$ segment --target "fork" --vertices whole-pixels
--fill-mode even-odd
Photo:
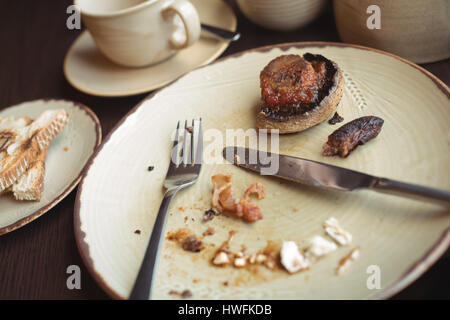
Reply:
[[[152,285],[154,277],[160,249],[162,237],[170,204],[178,191],[194,184],[198,179],[201,167],[203,149],[202,126],[202,121],[200,117],[198,128],[198,132],[197,147],[195,148],[194,138],[195,134],[195,121],[192,119],[192,126],[188,127],[187,119],[185,122],[183,141],[183,146],[180,153],[180,122],[178,122],[173,146],[171,154],[171,160],[164,184],[165,192],[150,238],[144,257],[143,261],[131,292],[129,299],[138,300],[146,300],[151,298]],[[188,148],[188,137],[190,134],[190,148]]]

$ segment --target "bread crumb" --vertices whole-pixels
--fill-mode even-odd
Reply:
[[[320,236],[314,236],[309,242],[309,244],[306,250],[306,255],[309,260],[313,260],[321,257],[337,249],[337,245],[333,242],[326,239]]]
[[[245,266],[246,264],[246,259],[243,257],[239,257],[241,258],[235,258],[234,262],[234,266],[240,268]]]
[[[218,265],[225,265],[230,263],[230,260],[228,256],[225,252],[221,251],[214,257],[213,262],[213,264]]]
[[[215,234],[215,229],[211,227],[208,227],[206,231],[202,233],[204,234],[201,235],[206,236],[210,236]]]
[[[350,233],[346,231],[340,226],[338,221],[333,216],[325,221],[323,227],[327,235],[329,236],[340,245],[344,246],[352,242],[352,236]]]
[[[281,262],[285,269],[290,273],[295,273],[302,270],[309,268],[310,264],[309,262],[303,255],[299,250],[297,244],[293,241],[284,241],[282,247],[280,257],[281,255]]]

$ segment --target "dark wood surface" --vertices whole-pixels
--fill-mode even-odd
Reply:
[[[120,119],[135,105],[147,95],[145,94],[122,98],[103,98],[86,95],[71,87],[64,78],[62,68],[65,53],[81,31],[71,31],[66,28],[66,8],[71,4],[71,0],[49,1],[0,1],[0,14],[0,109],[22,102],[42,98],[61,98],[79,101],[93,109],[101,120],[104,137]],[[82,262],[76,247],[73,229],[73,210],[76,190],[49,212],[30,224],[0,238],[0,299],[107,299],[108,297],[96,284],[87,271]],[[241,40],[231,44],[222,56],[260,46],[293,41],[339,41],[331,10],[326,14],[307,27],[297,31],[284,33],[266,30],[254,25],[241,15],[233,1],[229,1],[238,17],[238,27],[242,34]],[[448,251],[426,274],[394,298],[405,299],[450,298],[450,259]],[[81,266],[82,284],[81,290],[69,290],[66,286],[66,270],[69,265]],[[449,85],[450,81],[450,62],[445,61],[422,65],[427,69]]]

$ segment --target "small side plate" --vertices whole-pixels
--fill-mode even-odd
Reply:
[[[73,190],[80,180],[82,172],[87,162],[101,141],[101,125],[96,115],[87,107],[79,103],[63,100],[36,100],[7,108],[0,111],[0,117],[13,116],[17,117],[26,116],[34,119],[47,109],[66,109],[70,115],[69,122],[60,134],[51,143],[46,161],[46,172],[44,184],[44,191],[40,202],[15,201],[10,195],[0,195],[0,235],[10,232],[36,219],[51,209]]]

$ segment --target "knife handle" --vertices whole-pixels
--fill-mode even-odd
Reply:
[[[421,186],[397,181],[385,178],[377,178],[370,188],[374,190],[379,192],[409,197],[410,198],[420,200],[426,200],[437,201],[447,206],[450,206],[450,191]]]

